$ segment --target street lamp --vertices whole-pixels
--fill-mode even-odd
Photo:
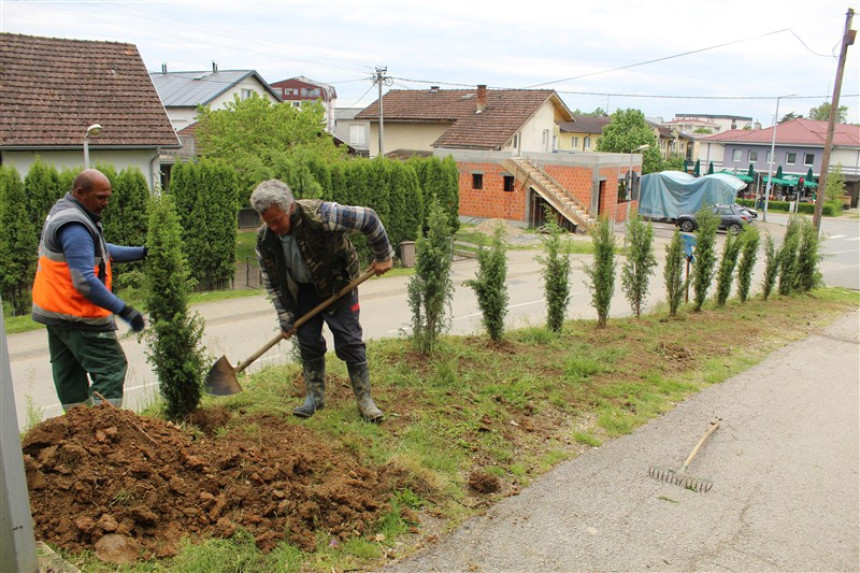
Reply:
[[[88,141],[90,137],[98,137],[102,130],[102,126],[99,124],[91,124],[87,129],[83,140],[84,160],[84,168],[87,169],[89,168],[89,156]]]
[[[625,223],[625,242],[626,244],[627,233],[627,229],[629,225],[630,213],[630,203],[632,199],[632,191],[634,179],[633,162],[633,156],[634,152],[639,152],[649,148],[651,144],[644,144],[630,150],[630,180],[627,189],[626,197],[627,201],[627,211]]]
[[[773,169],[773,165],[775,157],[775,144],[777,131],[779,103],[780,99],[796,96],[798,94],[788,94],[790,95],[778,96],[776,99],[776,108],[774,117],[773,128],[772,141],[768,165],[769,169],[769,175],[765,193],[764,210],[762,220],[763,222],[767,222],[767,217],[769,202],[769,198],[772,187]]]

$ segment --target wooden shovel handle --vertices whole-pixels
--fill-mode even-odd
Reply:
[[[711,426],[705,433],[685,461],[683,465],[684,471],[687,468],[709,437],[720,425],[720,417],[715,417],[711,422]]]
[[[296,320],[294,324],[294,331],[333,303],[338,300],[370,278],[375,275],[375,269],[371,266],[354,280],[310,311]],[[269,341],[261,348],[238,365],[235,370],[237,374],[241,372],[266,352],[282,340],[290,338],[292,334],[281,331]]]

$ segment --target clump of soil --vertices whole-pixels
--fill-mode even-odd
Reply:
[[[501,484],[499,478],[482,470],[475,470],[470,475],[468,481],[469,488],[479,493],[486,494],[498,492],[501,488]]]
[[[359,464],[352,456],[334,450],[313,432],[272,415],[248,416],[222,437],[211,437],[211,423],[205,435],[193,434],[169,422],[102,405],[94,408],[75,408],[63,416],[50,419],[29,430],[22,443],[36,536],[41,540],[73,552],[93,549],[101,559],[118,564],[141,558],[163,558],[175,555],[181,536],[228,538],[240,527],[252,534],[260,550],[269,551],[282,539],[309,551],[315,550],[315,533],[322,529],[342,539],[365,533],[387,507],[388,491],[384,476]],[[226,410],[215,410],[211,419],[227,422]]]

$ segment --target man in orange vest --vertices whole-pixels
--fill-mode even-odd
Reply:
[[[33,287],[32,320],[46,325],[54,383],[64,412],[75,406],[93,404],[93,390],[116,406],[121,406],[127,360],[116,336],[117,327],[112,315],[117,314],[127,322],[136,333],[146,327],[142,314],[111,293],[112,278],[111,263],[140,260],[146,256],[146,247],[125,247],[106,243],[101,224],[101,213],[108,203],[112,190],[110,180],[98,170],[88,169],[78,174],[73,183],[73,190],[55,203],[47,217],[42,230],[39,251],[39,260]]]

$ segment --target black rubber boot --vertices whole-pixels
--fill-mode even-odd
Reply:
[[[305,381],[306,393],[306,398],[304,404],[294,409],[293,414],[298,417],[307,418],[311,416],[318,410],[323,409],[324,405],[325,379],[326,375],[325,370],[325,356],[314,360],[303,361],[303,373]]]
[[[356,397],[358,408],[363,419],[369,422],[376,423],[381,422],[384,416],[383,412],[378,409],[371,397],[369,372],[367,362],[363,362],[356,364],[347,364],[351,386]]]

